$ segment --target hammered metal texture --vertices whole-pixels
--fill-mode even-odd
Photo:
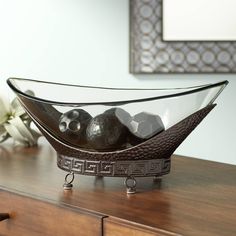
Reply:
[[[74,147],[62,141],[55,137],[51,134],[34,119],[36,124],[40,130],[58,153],[65,156],[74,157],[82,160],[103,161],[115,161],[140,160],[161,159],[170,158],[170,157],[176,149],[183,141],[193,130],[204,118],[215,106],[215,104],[206,107],[194,113],[160,134],[138,145],[128,149],[118,151],[110,152],[91,152]]]
[[[103,176],[117,177],[132,176],[138,177],[155,176],[160,176],[166,174],[170,172],[170,159],[159,159],[149,160],[139,161],[141,160],[135,161],[101,161],[81,160],[77,158],[62,155],[58,154],[57,163],[58,167],[66,171],[84,175]]]
[[[162,0],[130,0],[130,69],[131,73],[230,73],[236,73],[236,42],[164,42],[162,39]]]

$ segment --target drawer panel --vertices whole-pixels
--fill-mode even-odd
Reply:
[[[147,227],[128,221],[126,221],[119,219],[111,217],[109,217],[104,219],[104,236],[122,236],[126,235],[145,236],[163,236],[178,235],[176,234],[170,233],[162,230],[152,229],[151,227]]]
[[[0,236],[42,236],[74,236],[83,235],[81,236],[90,235],[101,235],[102,231],[102,216],[75,209],[65,206],[59,206],[55,204],[38,200],[4,191],[0,191],[0,213],[9,213],[11,218],[0,222]]]

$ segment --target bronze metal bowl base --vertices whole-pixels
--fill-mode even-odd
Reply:
[[[198,125],[216,105],[214,103],[203,108],[187,117],[161,133],[138,145],[128,149],[111,152],[92,152],[80,149],[64,142],[64,141],[53,135],[51,132],[41,125],[39,121],[28,110],[28,113],[32,118],[37,126],[57,152],[57,164],[59,168],[67,172],[65,178],[64,189],[69,190],[73,188],[74,174],[110,177],[126,177],[125,184],[128,193],[131,194],[136,192],[136,177],[146,177],[150,176],[157,177],[170,173],[170,158],[176,149],[184,140]]]
[[[65,178],[65,182],[63,186],[65,190],[69,190],[73,188],[74,175],[76,174],[93,176],[106,177],[126,177],[124,183],[126,187],[128,194],[135,193],[136,191],[137,177],[152,177],[156,178],[169,173],[170,172],[171,158],[159,159],[144,160],[124,161],[100,161],[84,160],[59,154],[58,153],[57,159],[57,163],[58,167],[68,173]]]

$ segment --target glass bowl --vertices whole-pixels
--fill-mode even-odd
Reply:
[[[214,101],[228,83],[227,81],[193,87],[166,89],[131,89],[109,88],[63,84],[16,78],[8,78],[7,83],[16,94],[19,100],[29,115],[43,134],[55,149],[58,155],[57,166],[68,172],[65,180],[64,189],[71,189],[75,173],[85,175],[121,177],[126,177],[125,183],[129,194],[135,192],[136,181],[135,177],[153,176],[157,177],[169,173],[171,156],[176,149],[191,132],[214,107]],[[71,174],[73,178],[68,180]]]

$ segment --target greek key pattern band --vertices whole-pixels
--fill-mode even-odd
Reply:
[[[138,176],[140,177],[161,175],[169,173],[170,169],[170,159],[162,159],[131,161],[116,161],[118,162],[112,161],[113,162],[105,161],[101,161],[81,160],[77,158],[70,157],[58,154],[58,159],[57,163],[58,167],[66,171],[72,171],[77,174],[85,175],[100,176],[122,177],[123,176]]]

